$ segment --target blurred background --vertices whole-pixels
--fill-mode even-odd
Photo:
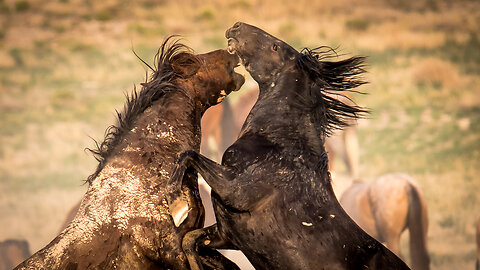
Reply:
[[[83,182],[95,169],[97,161],[83,149],[94,146],[93,139],[102,140],[106,128],[115,123],[115,109],[121,110],[127,93],[145,79],[147,69],[133,54],[132,49],[148,63],[153,64],[153,57],[164,38],[172,34],[182,35],[185,43],[199,53],[226,47],[224,32],[238,20],[253,24],[299,48],[324,45],[336,48],[339,54],[368,56],[368,84],[359,89],[367,94],[353,96],[357,103],[372,110],[368,118],[359,122],[358,131],[360,149],[358,177],[368,182],[388,172],[406,172],[417,180],[422,188],[429,208],[428,244],[433,269],[473,269],[475,258],[475,222],[480,214],[480,89],[480,2],[461,0],[355,0],[351,1],[271,0],[139,0],[133,1],[51,0],[0,0],[0,241],[8,239],[26,239],[33,253],[43,247],[57,235],[68,211],[79,201],[87,187]],[[338,191],[350,181],[341,162],[337,162],[335,185]],[[248,75],[244,88],[228,97],[233,105],[255,83]],[[408,249],[402,237],[402,250],[408,262]]]

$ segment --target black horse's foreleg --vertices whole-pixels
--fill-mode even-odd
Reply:
[[[183,222],[188,215],[189,208],[187,200],[183,199],[181,190],[183,177],[187,168],[192,167],[199,173],[200,173],[216,194],[222,199],[224,203],[229,204],[231,195],[237,188],[233,180],[235,175],[233,171],[229,168],[221,165],[207,158],[192,150],[189,150],[182,153],[177,160],[177,164],[168,185],[169,191],[167,194],[167,201],[169,205],[170,212],[177,227]],[[231,206],[239,210],[244,210],[242,205],[236,205],[233,201]]]
[[[232,269],[240,269],[237,265],[219,253],[216,249],[236,249],[231,243],[222,239],[221,235],[219,234],[217,224],[201,229],[188,232],[184,237],[182,243],[182,247],[187,257],[191,270],[202,270],[203,266],[209,269],[223,270]]]

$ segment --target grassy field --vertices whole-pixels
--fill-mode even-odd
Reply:
[[[421,184],[429,207],[430,225],[428,239],[433,269],[473,269],[475,255],[474,222],[480,215],[480,62],[480,1],[428,0],[411,1],[391,0],[320,1],[190,0],[85,1],[75,0],[42,1],[37,0],[0,0],[0,239],[19,238],[29,240],[33,252],[43,247],[57,234],[68,210],[80,199],[86,188],[82,181],[94,170],[97,161],[83,149],[94,145],[92,138],[102,139],[106,127],[114,123],[114,109],[120,109],[124,101],[124,93],[131,91],[134,85],[144,81],[146,69],[134,55],[132,49],[150,64],[158,47],[166,36],[177,33],[198,53],[227,46],[223,33],[238,20],[254,24],[285,40],[298,49],[326,45],[338,48],[339,53],[350,55],[362,54],[369,57],[369,73],[366,77],[370,83],[360,89],[368,94],[354,96],[358,103],[369,108],[372,113],[359,123],[361,175],[367,182],[384,173],[401,171],[409,173]]]

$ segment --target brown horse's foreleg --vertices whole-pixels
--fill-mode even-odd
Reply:
[[[182,242],[182,247],[187,257],[191,270],[202,270],[204,267],[210,269],[216,269],[220,270],[225,269],[240,269],[237,265],[225,257],[216,250],[217,248],[226,249],[236,249],[231,243],[221,238],[216,224],[205,228],[192,231],[186,234]]]
[[[219,164],[192,150],[189,150],[182,153],[179,157],[173,174],[169,182],[168,187],[167,200],[171,214],[177,227],[184,221],[188,214],[189,208],[187,201],[182,198],[181,185],[182,187],[183,176],[187,168],[192,167],[205,178],[204,179],[215,192],[222,200],[225,204],[240,211],[247,211],[247,200],[235,200],[232,195],[240,186],[235,180],[235,173],[229,168]]]

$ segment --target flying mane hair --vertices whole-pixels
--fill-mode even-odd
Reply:
[[[360,77],[365,72],[365,57],[357,56],[337,61],[325,61],[338,56],[333,48],[323,46],[312,49],[305,48],[301,51],[301,55],[297,60],[297,66],[302,70],[307,73],[311,81],[308,97],[301,97],[302,106],[311,111],[315,125],[323,136],[329,135],[336,129],[340,129],[349,125],[349,119],[358,119],[369,112],[365,109],[355,105],[352,106],[344,103],[336,98],[337,95],[344,96],[341,92],[359,92],[352,89],[367,83]]]
[[[111,126],[106,129],[104,141],[100,143],[95,141],[95,149],[86,148],[87,151],[91,152],[99,163],[95,172],[88,177],[86,181],[90,184],[98,175],[103,168],[108,158],[123,136],[132,129],[138,115],[144,112],[152,103],[160,98],[168,91],[180,91],[184,92],[183,89],[174,83],[174,79],[181,77],[185,77],[185,74],[177,74],[172,67],[172,63],[175,61],[175,57],[181,54],[189,58],[187,60],[183,57],[182,64],[192,64],[199,63],[200,60],[193,54],[193,50],[185,45],[181,44],[178,39],[173,40],[177,36],[170,36],[162,43],[155,56],[155,66],[153,68],[135,54],[139,60],[150,68],[153,72],[149,81],[141,83],[142,88],[138,93],[135,86],[131,95],[126,94],[126,101],[122,113],[116,110],[117,118],[117,124]]]

